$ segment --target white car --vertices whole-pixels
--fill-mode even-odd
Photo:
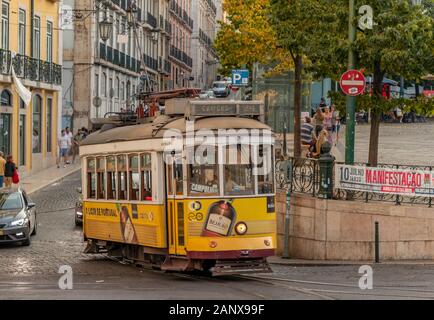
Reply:
[[[208,91],[203,91],[199,94],[199,98],[202,99],[214,99],[215,97],[213,90],[206,90]]]

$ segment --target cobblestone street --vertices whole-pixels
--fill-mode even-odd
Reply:
[[[80,173],[76,173],[31,195],[32,199],[38,206],[38,234],[34,237],[29,247],[14,245],[0,246],[0,299],[87,299],[91,298],[108,299],[222,299],[226,300],[265,299],[375,299],[383,298],[398,299],[434,299],[434,264],[374,265],[374,290],[360,290],[358,284],[361,275],[358,273],[359,265],[297,266],[291,265],[272,265],[274,273],[249,277],[233,276],[213,279],[207,277],[148,270],[109,259],[103,255],[86,255],[82,253],[84,246],[81,229],[75,226],[73,206],[78,195],[75,190],[80,184]],[[58,283],[60,276],[57,271],[62,264],[72,266],[74,285],[73,290],[59,290]]]

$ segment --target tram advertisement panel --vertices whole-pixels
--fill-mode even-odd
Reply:
[[[335,187],[339,189],[389,194],[399,194],[405,196],[415,196],[434,197],[434,171],[424,170],[398,169],[390,168],[371,167],[342,165],[338,164],[335,168]]]
[[[161,205],[143,205],[120,203],[112,203],[84,202],[85,226],[85,231],[87,237],[132,244],[139,244],[157,247],[164,247],[165,243],[164,230],[165,230],[164,207]]]
[[[275,232],[275,214],[274,210],[270,210],[274,205],[274,197],[262,197],[258,198],[213,199],[208,199],[186,200],[186,207],[188,223],[188,234],[191,236],[214,237],[218,237],[239,236],[247,234],[252,235],[257,235]],[[269,206],[272,201],[273,206]]]

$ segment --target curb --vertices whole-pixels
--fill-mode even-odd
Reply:
[[[291,267],[323,267],[352,266],[371,265],[406,266],[434,266],[434,260],[420,261],[385,261],[378,263],[373,262],[375,261],[329,261],[316,261],[312,260],[312,262],[308,261],[292,261],[289,259],[286,261],[274,261],[272,260],[267,260],[269,264],[276,265],[281,265]]]
[[[82,169],[79,166],[78,168],[59,176],[54,179],[51,180],[46,183],[39,186],[27,194],[29,194],[30,195],[48,186],[65,178],[68,176],[73,174]]]

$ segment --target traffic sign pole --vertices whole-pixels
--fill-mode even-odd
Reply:
[[[348,94],[346,101],[346,134],[345,141],[346,139],[345,154],[345,164],[354,164],[354,156],[355,134],[355,117],[356,101],[356,97]],[[348,59],[348,69],[350,70],[355,68],[355,54],[353,46],[356,40],[356,28],[354,24],[355,18],[355,0],[349,0],[349,37],[350,47]]]

